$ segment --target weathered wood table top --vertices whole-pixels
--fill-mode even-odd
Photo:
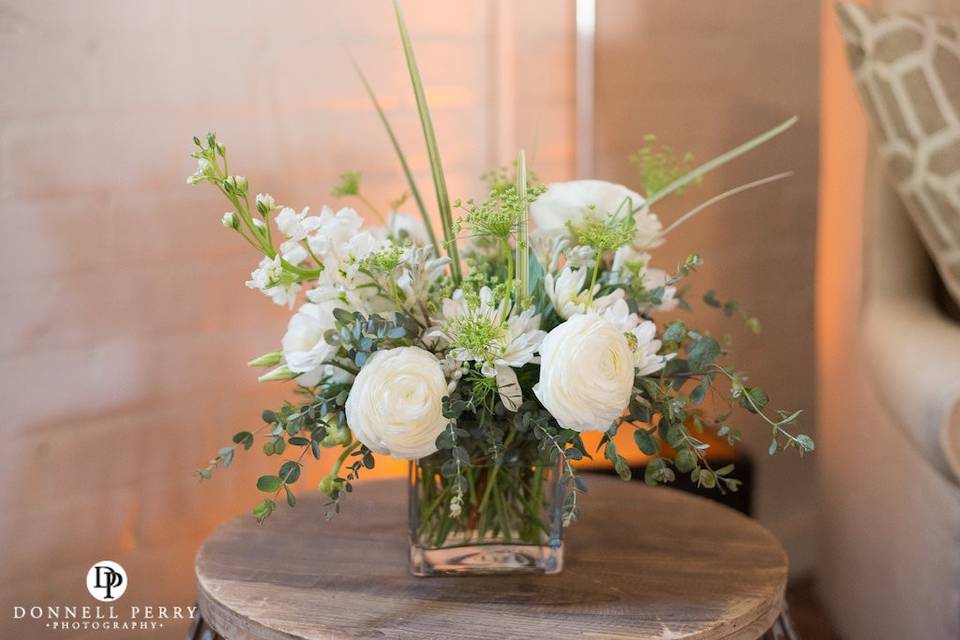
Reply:
[[[281,508],[261,527],[247,514],[221,527],[200,547],[196,562],[199,606],[206,622],[228,640],[256,639],[411,638],[418,639],[588,638],[592,639],[757,638],[772,625],[780,612],[787,574],[787,560],[778,540],[758,523],[711,501],[663,488],[651,489],[638,482],[625,483],[613,477],[588,476],[589,493],[582,497],[582,518],[565,533],[565,570],[558,576],[411,577],[407,568],[407,494],[404,480],[377,480],[360,483],[333,522],[323,520],[325,496],[318,494],[302,499],[294,510]]]

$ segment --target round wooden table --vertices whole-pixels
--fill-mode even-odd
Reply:
[[[791,637],[780,616],[787,574],[787,558],[775,537],[755,521],[711,501],[663,488],[651,489],[640,483],[589,475],[589,493],[582,498],[582,518],[565,532],[565,570],[558,576],[413,577],[407,572],[407,487],[403,480],[376,480],[358,484],[334,522],[323,519],[325,497],[319,494],[303,498],[294,509],[281,508],[261,527],[247,514],[219,528],[201,547],[195,560],[201,618],[189,637],[201,640],[216,638],[269,640],[354,638],[477,639],[537,638],[642,639]]]

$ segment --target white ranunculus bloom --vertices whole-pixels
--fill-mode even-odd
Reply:
[[[604,217],[610,214],[628,215],[630,211],[637,210],[633,215],[636,225],[636,232],[633,244],[638,249],[654,247],[662,243],[660,234],[662,227],[656,215],[642,207],[645,201],[641,195],[622,185],[599,180],[578,180],[566,182],[551,183],[545,192],[530,205],[530,215],[539,230],[557,233],[566,233],[568,223],[580,226],[588,212]]]
[[[449,421],[442,415],[442,399],[447,393],[447,382],[441,364],[434,355],[418,347],[399,347],[375,352],[364,365],[355,379],[346,403],[347,422],[357,439],[376,453],[403,459],[415,459],[427,456],[437,451],[436,440]]]
[[[324,338],[324,333],[329,330],[335,328],[335,319],[332,311],[339,306],[336,301],[329,301],[323,304],[307,303],[301,306],[288,323],[287,331],[281,342],[284,361],[290,370],[304,375],[301,384],[308,386],[328,370],[326,364],[336,355],[338,348],[327,344]]]
[[[605,431],[623,412],[629,404],[634,382],[634,355],[623,332],[598,314],[588,313],[574,316],[551,331],[541,345],[540,379],[534,388],[535,395],[562,427],[581,431]]]
[[[425,246],[431,243],[425,226],[420,218],[404,213],[393,211],[389,214],[386,227],[387,235],[399,241],[408,240],[418,246]]]

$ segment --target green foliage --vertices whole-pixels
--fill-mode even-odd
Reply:
[[[644,136],[644,146],[629,157],[629,161],[639,172],[645,195],[650,196],[657,193],[676,180],[690,172],[693,167],[693,155],[688,152],[678,157],[670,147],[665,145],[658,145],[654,134]],[[686,187],[681,187],[675,191],[679,196],[683,193]],[[699,185],[701,178],[697,177],[692,184]]]
[[[339,182],[331,192],[331,195],[339,198],[359,195],[360,191],[360,186],[362,175],[360,171],[352,171],[341,174],[339,178]]]
[[[466,215],[454,225],[457,232],[468,227],[471,236],[495,238],[501,240],[507,240],[514,234],[520,221],[524,214],[524,209],[545,191],[545,187],[538,185],[528,186],[525,199],[513,184],[498,186],[491,190],[487,198],[479,202],[469,199],[464,202],[458,200],[454,202],[454,206],[463,210]]]
[[[590,211],[585,215],[581,224],[573,224],[568,222],[567,226],[576,240],[577,244],[591,247],[599,253],[611,251],[628,244],[632,241],[635,233],[635,221],[633,216],[619,212],[604,212]]]

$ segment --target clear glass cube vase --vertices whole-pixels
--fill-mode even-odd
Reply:
[[[417,576],[530,573],[547,575],[559,573],[563,569],[562,510],[565,493],[561,483],[559,465],[515,462],[466,467],[456,473],[442,461],[431,458],[410,462],[409,480],[410,572]]]

